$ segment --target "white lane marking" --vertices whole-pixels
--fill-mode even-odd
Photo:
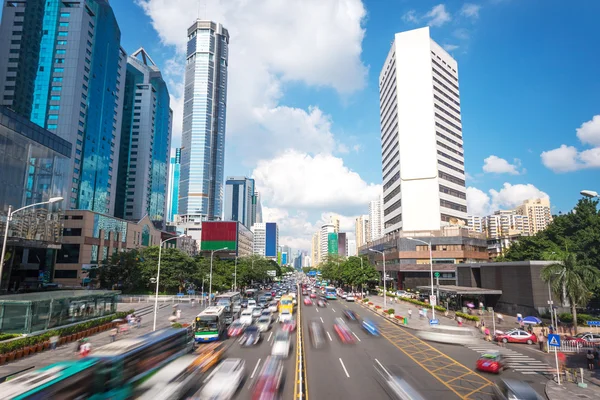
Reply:
[[[352,333],[359,342],[361,342],[361,340],[353,331]]]
[[[328,337],[331,342],[332,340],[332,338],[330,334],[328,333],[330,332],[326,332]]]
[[[259,358],[255,367],[251,375],[250,379],[253,379],[261,362],[261,359]]]
[[[321,322],[324,323],[323,319],[324,318],[320,317]]]
[[[316,310],[317,314],[319,311],[319,309],[317,307]]]
[[[333,310],[331,311],[336,312],[334,308],[331,309]]]
[[[269,336],[268,337],[267,342],[269,342],[270,341],[273,334],[273,332],[270,332]]]
[[[346,368],[341,358],[339,358],[339,360],[345,373],[347,377],[347,378],[351,378],[350,377]]]
[[[385,370],[385,367],[380,363],[378,359],[375,359],[375,360],[380,367]]]

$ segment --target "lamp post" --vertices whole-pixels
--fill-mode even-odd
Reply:
[[[385,253],[382,251],[375,250],[369,247],[369,251],[381,254],[383,258],[383,284],[384,288],[383,293],[384,305],[384,309],[387,309],[387,298],[386,294],[387,290],[386,281],[387,276],[386,275],[386,268]]]
[[[414,241],[419,242],[427,245],[429,250],[430,266],[431,291],[431,295],[433,298],[434,294],[434,285],[433,274],[432,253],[432,247],[430,242],[422,241],[424,240],[417,239],[410,237],[405,238],[412,241]],[[430,299],[432,311],[432,320],[435,319],[435,307],[434,302]]]
[[[238,257],[236,255],[235,259],[234,274],[234,291],[237,291],[237,261]]]
[[[209,306],[212,302],[212,281],[213,267],[213,263],[214,253],[220,251],[224,250],[228,250],[228,246],[223,248],[211,251],[210,267],[209,284]]]
[[[600,197],[600,195],[597,193],[599,192],[588,190],[582,190],[580,193],[582,196],[590,198]]]
[[[156,282],[155,302],[154,311],[153,331],[157,330],[156,329],[156,326],[158,306],[159,281],[160,277],[161,256],[162,252],[162,248],[163,244],[169,241],[178,239],[178,238],[182,236],[175,236],[177,237],[172,237],[164,240],[160,242],[159,248],[158,263]]]
[[[63,197],[53,197],[48,200],[49,201],[41,202],[25,206],[16,210],[12,211],[12,206],[9,205],[5,227],[3,242],[3,245],[0,257],[0,289],[1,287],[1,281],[2,277],[5,254],[10,221],[12,220],[12,216],[18,212],[28,208],[30,208],[41,205],[51,204],[63,200]]]

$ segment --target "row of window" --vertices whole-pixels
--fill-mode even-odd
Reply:
[[[454,76],[454,75],[449,72],[448,71],[448,70],[443,67],[439,63],[432,59],[432,62],[437,66],[447,75],[451,78],[458,83],[458,78]]]
[[[394,211],[401,207],[401,199],[398,199],[397,201],[390,206],[384,210],[384,216],[386,216],[390,214]]]
[[[450,160],[457,163],[457,164],[464,165],[464,162],[457,159],[439,150],[437,150],[437,154]]]
[[[442,116],[436,112],[434,114],[436,118],[437,118],[443,121],[454,128],[461,132],[462,132],[462,128],[460,126],[456,125]],[[437,104],[436,107],[438,107]]]
[[[439,186],[439,190],[441,193],[445,193],[458,198],[462,199],[466,199],[466,194],[457,190],[450,188],[440,184]]]
[[[460,168],[453,166],[438,159],[438,164],[455,171],[460,173],[464,175],[464,170],[461,170]]]
[[[464,187],[466,185],[465,180],[456,177],[439,170],[438,171],[438,177],[447,181],[451,182]]]
[[[461,112],[457,109],[452,106],[452,105],[445,101],[441,98],[435,94],[434,95],[434,99],[435,99],[443,104],[447,107],[452,110],[460,116]]]
[[[434,107],[442,112],[451,118],[459,123],[461,123],[461,122],[460,118],[457,117],[443,108],[437,104],[434,104]]]
[[[448,133],[449,133],[453,136],[462,141],[462,137],[461,135],[456,133],[445,126],[436,121],[435,123],[436,127],[441,129]]]
[[[433,76],[433,81],[440,85],[441,86],[450,93],[456,97],[456,101],[458,102],[460,98],[459,94],[458,93],[453,91],[451,88],[446,85],[440,80]]]
[[[398,172],[384,185],[383,189],[384,191],[387,189],[395,182],[400,178],[400,173]]]
[[[459,87],[443,75],[435,68],[432,68],[432,71],[439,77],[448,84],[458,91],[459,89]]]
[[[400,193],[401,189],[401,186],[399,186],[397,187],[385,196],[384,201],[384,203],[386,203],[392,199],[395,196]]]
[[[388,221],[385,222],[384,226],[386,229],[402,221],[402,214],[400,214],[396,216]]]
[[[436,141],[437,145],[443,148],[456,154],[461,157],[464,157],[463,153],[459,152],[461,151],[456,150],[445,144],[439,141]]]
[[[440,206],[467,213],[466,212],[468,208],[464,205],[459,204],[442,199],[440,199]]]
[[[444,135],[439,132],[436,131],[437,136],[447,141],[460,148],[464,148],[463,147],[462,143],[457,142]]]

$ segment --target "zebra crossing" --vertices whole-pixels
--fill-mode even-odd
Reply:
[[[504,357],[508,369],[527,375],[543,374],[550,375],[554,375],[557,370],[546,363],[547,362],[540,361],[532,357],[525,355],[511,349],[501,347],[483,343],[480,345],[467,345],[466,347],[480,354],[495,351],[499,351]]]

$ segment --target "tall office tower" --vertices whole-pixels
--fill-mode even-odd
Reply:
[[[336,234],[335,225],[333,224],[325,224],[321,226],[319,234],[319,263],[325,262],[327,255],[331,252],[328,250],[332,249],[334,241],[335,239],[335,246],[337,249],[337,234],[335,238],[329,234]]]
[[[374,241],[380,239],[384,234],[383,223],[384,219],[383,210],[383,199],[381,195],[378,199],[371,201],[369,205],[369,214],[370,236],[369,241]]]
[[[276,223],[256,223],[252,226],[251,230],[254,236],[253,251],[254,254],[269,258],[277,261],[279,244],[278,240],[279,238],[279,231]]]
[[[256,211],[255,200],[255,180],[242,176],[236,177],[235,176],[226,178],[225,187],[224,221],[239,221],[250,229],[256,221],[255,215]]]
[[[115,216],[129,220],[139,221],[147,214],[157,229],[165,229],[167,214],[168,174],[172,125],[172,111],[170,107],[170,98],[167,86],[159,69],[144,49],[141,48],[128,57],[125,83],[123,117],[121,137]]]
[[[367,244],[371,240],[369,217],[368,215],[363,215],[356,218],[355,223],[355,237],[357,249]]]
[[[441,47],[430,38],[429,27],[397,33],[379,77],[380,101],[383,187],[384,234],[399,230],[410,231],[437,230],[446,225],[466,225],[467,214],[463,147],[457,62]]]
[[[206,220],[220,220],[222,215],[223,200],[224,154],[226,121],[227,81],[229,33],[221,24],[210,21],[197,20],[188,30],[187,61],[185,76],[185,83],[182,140],[179,212],[182,223]]]
[[[518,206],[515,211],[518,215],[529,216],[530,235],[534,235],[538,232],[544,230],[553,220],[551,212],[550,202],[548,198],[539,198],[537,199],[533,199],[525,200],[522,205]]]
[[[170,162],[168,185],[167,214],[167,222],[173,222],[175,218],[175,215],[178,215],[178,204],[179,190],[180,168],[181,152],[181,148],[175,148],[175,157],[171,157]]]
[[[338,240],[338,255],[342,257],[347,257],[348,255],[348,239],[347,234],[342,232],[338,232],[337,236]]]
[[[320,246],[320,230],[319,230],[313,234],[311,242],[311,252],[310,257],[312,261],[315,266],[319,264]]]
[[[253,209],[252,212],[254,220],[253,224],[254,223],[261,223],[263,222],[262,211],[262,206],[260,194],[257,190],[255,192],[252,205]]]
[[[70,193],[64,202],[66,208],[78,208],[113,214],[115,205],[124,84],[125,84],[126,54],[120,47],[121,32],[108,0],[42,0],[14,1],[6,0],[4,4],[0,34],[0,104],[8,107],[42,127],[73,144],[71,157],[64,172],[64,193]]]

